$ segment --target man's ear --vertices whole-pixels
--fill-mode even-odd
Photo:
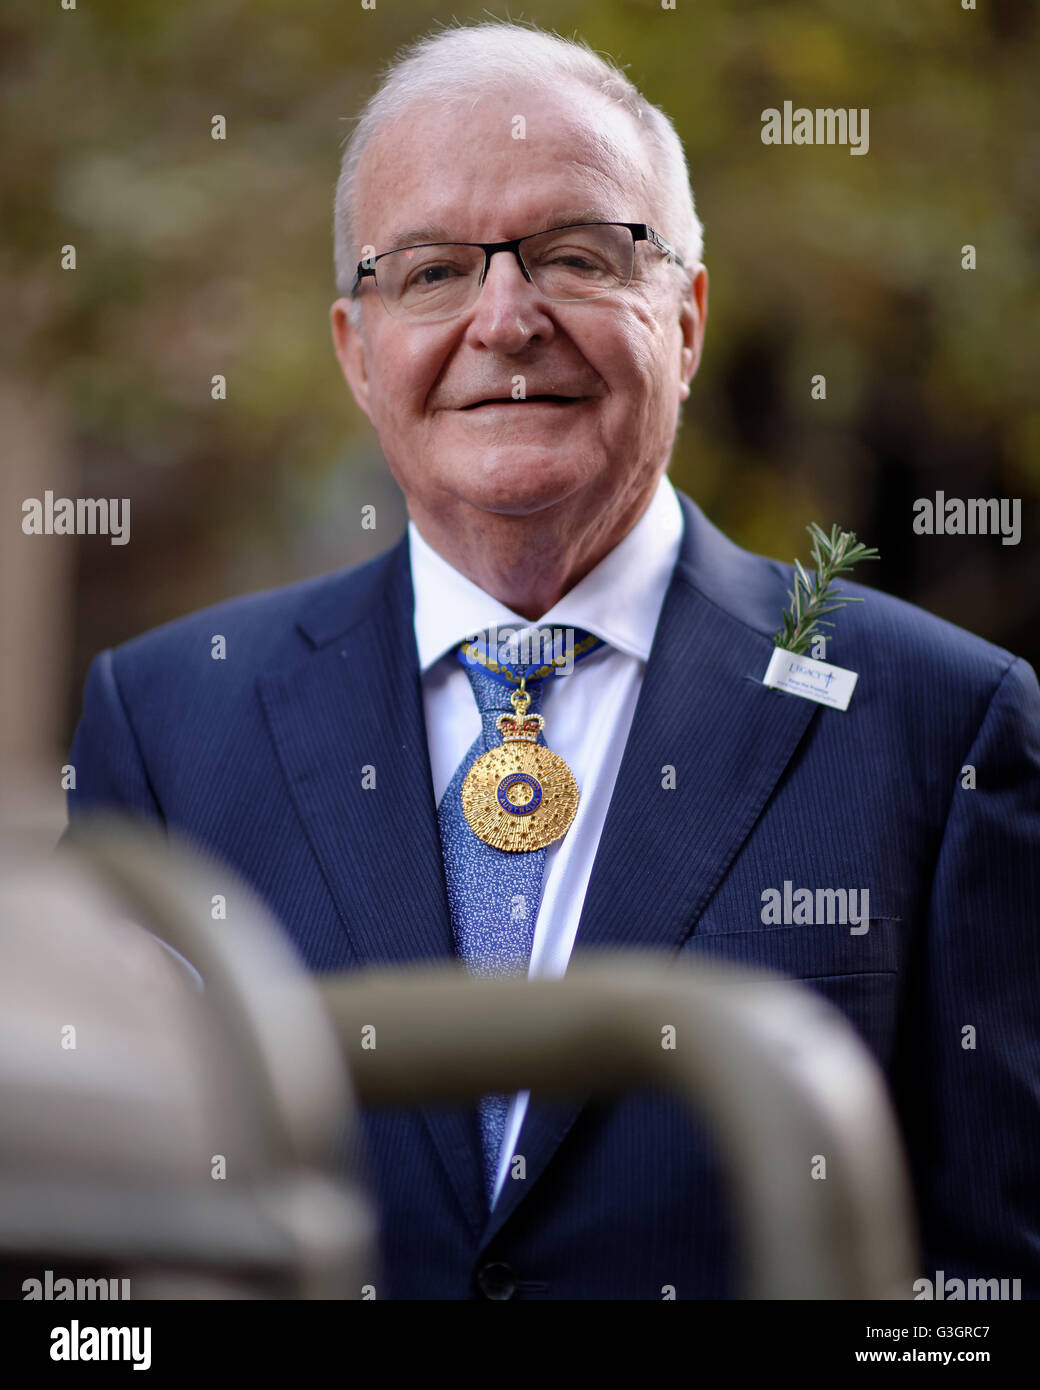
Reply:
[[[332,304],[330,311],[330,320],[335,351],[344,377],[358,406],[367,417],[371,418],[369,406],[369,380],[366,369],[364,343],[360,326],[353,321],[350,315],[352,301],[341,297]]]
[[[690,384],[699,366],[703,345],[707,312],[708,288],[708,272],[704,265],[700,263],[680,302],[679,318],[682,336],[680,376],[680,400],[685,401],[690,396]]]

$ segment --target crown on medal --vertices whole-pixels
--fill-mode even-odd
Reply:
[[[530,694],[525,690],[519,690],[512,693],[511,700],[516,714],[501,714],[496,722],[498,730],[503,739],[503,743],[518,741],[535,743],[544,725],[544,718],[539,714],[528,714],[527,709],[530,703]]]

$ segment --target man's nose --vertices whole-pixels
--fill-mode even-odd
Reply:
[[[546,302],[537,287],[527,279],[514,253],[502,251],[491,256],[486,277],[473,307],[465,336],[471,344],[506,353],[518,353],[534,338],[545,338],[554,332],[552,320],[545,312]]]

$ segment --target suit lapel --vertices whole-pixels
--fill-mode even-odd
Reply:
[[[413,621],[413,599],[406,535],[397,546],[362,570],[331,579],[304,610],[297,624],[313,648],[292,669],[260,677],[258,688],[288,788],[360,966],[372,967],[455,957],[432,786]],[[476,1117],[461,1110],[432,1109],[421,1112],[471,1228],[478,1233],[486,1216]]]
[[[412,613],[406,539],[372,565],[344,593],[340,577],[302,615],[298,624],[315,649],[289,671],[268,675],[259,680],[260,695],[289,788],[360,965],[387,965],[444,957],[452,948],[430,776]]]
[[[574,950],[644,948],[675,951],[690,933],[751,830],[816,711],[814,703],[777,694],[761,685],[784,600],[785,575],[781,568],[736,548],[685,497],[681,497],[685,527],[681,552],[664,603],[585,900]],[[526,1181],[506,1183],[481,1239],[486,1245],[530,1189],[582,1109],[586,1098],[569,1103],[532,1096],[517,1147],[526,1160]],[[664,789],[668,768],[674,768],[675,789]]]

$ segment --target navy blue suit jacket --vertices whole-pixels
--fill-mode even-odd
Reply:
[[[1014,656],[898,600],[849,584],[866,601],[838,612],[826,659],[860,673],[849,709],[840,713],[761,685],[791,580],[791,568],[738,549],[683,496],[684,532],[584,905],[575,949],[635,947],[763,964],[807,982],[842,1009],[884,1067],[904,1127],[920,1215],[926,1276],[1022,1279],[1026,1297],[1040,1293],[1040,694],[1032,668]],[[359,568],[223,603],[99,654],[90,670],[71,760],[78,774],[69,817],[110,805],[176,828],[227,861],[261,892],[314,972],[450,958],[453,949],[425,734],[406,537]],[[475,1274],[492,1261],[510,1266],[519,1298],[659,1298],[668,1284],[680,1299],[735,1295],[731,1219],[714,1154],[675,1099],[648,1090],[604,1104],[533,1097],[517,1147],[527,1158],[526,1180],[507,1180],[494,1214],[486,1212],[473,1108],[364,1111],[364,1130],[382,1225],[384,1266],[372,1275],[379,1297],[479,1298]],[[848,926],[763,924],[763,892],[796,887],[869,889],[869,931],[853,935]],[[226,637],[226,660],[210,659],[213,635]],[[363,788],[362,768],[376,769],[376,788]]]

